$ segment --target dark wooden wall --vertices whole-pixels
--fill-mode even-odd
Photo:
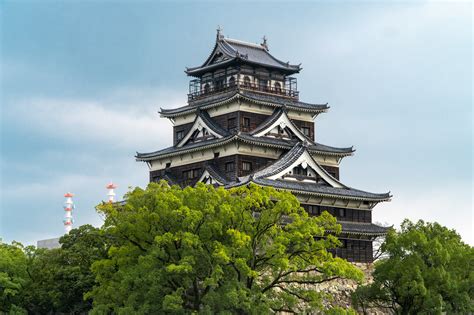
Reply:
[[[346,259],[350,262],[354,262],[369,263],[373,262],[373,246],[371,240],[359,240],[339,238],[342,243],[342,247],[337,248],[328,250],[336,256]]]
[[[372,222],[371,211],[365,210],[353,209],[349,209],[325,206],[313,205],[302,204],[301,206],[311,215],[318,215],[324,211],[326,211],[335,217],[339,220],[355,222],[361,222],[368,223]]]
[[[177,184],[183,186],[194,185],[202,174],[207,164],[211,163],[219,169],[220,173],[226,176],[228,180],[235,181],[236,177],[248,175],[266,166],[275,160],[274,159],[243,155],[231,155],[233,156],[219,157],[212,160],[194,163],[176,167],[172,166],[166,169],[150,172],[150,181],[155,182],[159,181],[164,175],[166,173],[177,180]],[[183,172],[193,169],[199,169],[199,175],[196,179],[190,180],[183,178]],[[242,162],[251,162],[251,171],[246,171],[242,170]],[[234,171],[230,172],[226,172],[226,164],[233,161],[234,165]]]

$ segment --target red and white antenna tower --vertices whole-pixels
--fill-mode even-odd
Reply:
[[[64,222],[65,232],[68,233],[72,228],[73,223],[72,212],[75,207],[72,198],[75,195],[69,192],[64,195],[66,199],[65,206],[64,204],[65,216],[63,222]]]
[[[116,200],[114,200],[116,193],[115,195],[114,189],[117,188],[117,185],[116,185],[111,182],[106,186],[106,187],[108,191],[107,197],[108,195],[108,201],[109,203],[113,203]]]

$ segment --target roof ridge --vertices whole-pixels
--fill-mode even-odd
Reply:
[[[223,41],[225,41],[229,43],[233,43],[248,46],[254,48],[265,50],[265,48],[259,44],[252,43],[236,39],[228,38],[229,37],[223,39]]]

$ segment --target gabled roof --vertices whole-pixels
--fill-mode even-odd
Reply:
[[[202,65],[197,67],[187,68],[185,72],[189,75],[198,77],[205,73],[214,69],[236,63],[241,63],[278,69],[287,74],[298,73],[301,69],[300,65],[292,65],[288,62],[284,62],[276,58],[269,53],[268,46],[265,44],[258,45],[233,39],[226,38],[218,33],[214,47],[210,55]]]
[[[257,172],[253,175],[254,179],[266,179],[277,180],[297,166],[305,163],[306,167],[310,167],[329,185],[336,188],[348,188],[333,177],[317,163],[308,151],[308,147],[306,142],[301,142],[296,144],[293,148],[271,165]]]
[[[313,195],[324,197],[336,197],[340,199],[355,200],[368,200],[377,202],[390,200],[390,193],[377,194],[355,189],[345,185],[325,171],[311,156],[308,152],[307,144],[299,143],[274,163],[250,176],[244,178],[240,178],[240,183],[236,183],[229,185],[229,187],[243,185],[252,182],[264,186],[268,186],[291,191],[295,193]],[[301,162],[305,163],[313,169],[323,178],[326,183],[313,182],[293,180],[285,180],[281,179],[281,175],[286,173],[292,168],[300,164]]]
[[[204,169],[203,173],[198,182],[200,182],[204,180],[206,176],[209,176],[215,180],[218,184],[222,185],[226,185],[230,184],[229,180],[220,172],[217,166],[212,164],[208,164]]]
[[[278,108],[285,107],[289,110],[304,112],[315,114],[326,112],[329,108],[328,104],[312,104],[298,101],[275,95],[262,94],[249,91],[236,89],[226,93],[222,93],[207,97],[193,102],[188,105],[182,107],[171,109],[165,109],[161,108],[160,113],[162,117],[171,118],[196,112],[198,109],[205,110],[231,103],[231,102],[241,100],[250,102],[255,104]]]
[[[206,141],[187,144],[181,147],[170,147],[150,153],[137,153],[135,157],[137,161],[146,161],[188,153],[221,146],[234,141],[239,141],[250,144],[282,149],[291,149],[298,142],[295,140],[283,140],[274,138],[260,137],[255,137],[245,133],[240,133],[236,134],[232,134],[221,138]],[[354,151],[352,148],[336,148],[316,143],[313,145],[309,144],[308,148],[309,152],[316,154],[336,156],[343,157],[352,155]]]
[[[303,134],[298,127],[295,126],[293,122],[289,118],[285,108],[278,108],[274,110],[272,115],[270,116],[254,130],[249,133],[252,135],[258,137],[264,136],[277,126],[288,128],[302,141],[307,141],[312,144],[314,144],[314,142]]]
[[[203,128],[207,128],[210,134],[217,138],[221,138],[229,135],[230,133],[212,120],[208,113],[204,111],[198,110],[198,112],[191,128],[188,132],[176,145],[176,147],[181,147],[186,144],[196,130],[200,130]]]

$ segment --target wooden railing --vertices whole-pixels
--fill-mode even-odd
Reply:
[[[209,83],[203,85],[201,89],[196,91],[190,92],[188,95],[188,101],[192,101],[198,99],[211,95],[219,93],[223,93],[229,91],[238,89],[251,91],[264,94],[276,95],[290,98],[298,100],[299,92],[293,89],[288,89],[283,87],[275,86],[262,86],[244,80],[235,81],[225,82],[214,81],[213,84]]]

